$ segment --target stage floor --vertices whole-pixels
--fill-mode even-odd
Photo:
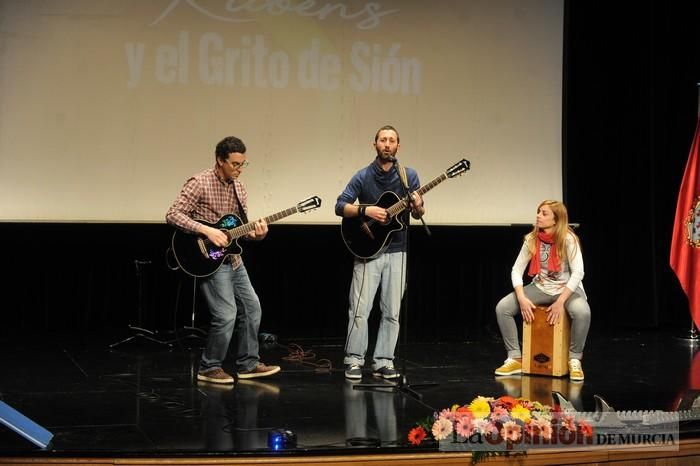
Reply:
[[[501,341],[456,343],[400,344],[397,367],[405,370],[407,382],[423,397],[419,400],[405,390],[379,389],[362,390],[343,377],[342,342],[293,341],[281,338],[279,343],[262,347],[261,353],[265,363],[282,365],[282,372],[271,377],[241,381],[230,387],[195,382],[196,367],[200,351],[195,338],[175,342],[172,349],[137,339],[110,349],[109,344],[120,340],[94,337],[40,337],[29,334],[3,338],[0,344],[0,362],[4,374],[0,379],[0,399],[54,434],[53,442],[46,452],[0,424],[0,455],[143,456],[176,455],[268,454],[268,432],[283,428],[296,434],[298,452],[354,453],[410,451],[405,436],[415,422],[453,404],[469,402],[476,396],[523,396],[551,404],[551,390],[562,392],[581,412],[594,410],[594,394],[600,395],[617,410],[669,410],[690,408],[700,392],[700,356],[695,357],[697,347],[679,339],[680,332],[633,332],[613,338],[590,337],[584,359],[585,381],[581,383],[536,376],[494,377],[493,371],[505,357]],[[325,358],[333,363],[331,372],[316,369]],[[300,350],[307,358],[302,362],[290,360],[289,355]],[[366,373],[361,383],[386,383]],[[436,386],[420,387],[423,382],[435,382]]]

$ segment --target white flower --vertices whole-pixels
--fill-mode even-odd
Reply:
[[[451,422],[446,419],[442,418],[437,420],[436,420],[432,427],[431,431],[434,438],[439,441],[447,438],[453,431],[453,426]]]

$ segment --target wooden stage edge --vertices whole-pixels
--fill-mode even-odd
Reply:
[[[136,466],[145,465],[251,465],[320,466],[336,465],[390,466],[467,465],[472,464],[471,453],[433,452],[435,453],[414,453],[362,455],[317,456],[251,457],[221,456],[204,458],[200,457],[154,458],[78,458],[0,457],[0,465],[65,465],[88,466],[123,465]],[[687,439],[680,441],[680,448],[663,450],[643,447],[632,447],[606,448],[591,447],[580,450],[531,450],[525,455],[518,455],[507,457],[489,457],[478,464],[488,465],[560,465],[565,464],[588,465],[613,464],[620,465],[700,465],[700,439]]]

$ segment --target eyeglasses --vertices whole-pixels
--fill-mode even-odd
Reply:
[[[237,169],[241,169],[246,167],[249,165],[249,161],[247,160],[246,160],[242,162],[238,162],[227,160],[226,160],[231,167],[235,170]]]

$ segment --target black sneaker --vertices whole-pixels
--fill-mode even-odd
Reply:
[[[373,376],[377,377],[381,377],[385,379],[394,379],[400,377],[400,375],[396,369],[392,365],[388,365],[377,369],[373,370]]]
[[[345,370],[345,377],[349,379],[361,379],[362,377],[362,371],[361,366],[360,366],[356,364],[347,364]]]

